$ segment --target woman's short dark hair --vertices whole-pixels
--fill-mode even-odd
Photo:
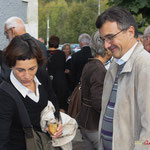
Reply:
[[[112,7],[103,12],[100,16],[98,16],[96,23],[96,27],[99,28],[103,27],[102,26],[106,21],[115,22],[117,23],[118,27],[120,30],[125,29],[127,30],[130,26],[133,26],[135,30],[135,34],[134,37],[137,38],[138,36],[138,32],[135,19],[133,17],[130,12],[125,9],[122,9],[124,8],[113,6],[115,7]]]
[[[25,39],[21,36],[18,36],[14,37],[10,43],[6,48],[4,51],[3,56],[4,54],[4,59],[7,66],[10,67],[10,68],[15,66],[16,65],[16,61],[19,60],[25,60],[29,59],[36,58],[37,62],[39,66],[43,66],[44,65],[46,61],[41,50],[36,42],[36,41],[29,37],[30,38]]]
[[[58,48],[59,46],[59,40],[60,42],[59,37],[53,35],[53,37],[52,35],[49,39],[49,48]]]

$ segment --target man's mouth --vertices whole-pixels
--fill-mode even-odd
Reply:
[[[114,52],[116,48],[119,48],[117,46],[111,45],[111,47],[107,48],[113,53]]]

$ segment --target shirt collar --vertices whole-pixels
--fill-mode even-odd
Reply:
[[[14,75],[12,70],[11,72],[10,77],[10,79],[12,83],[15,87],[22,95],[24,98],[25,98],[30,90],[31,89],[29,89],[20,83]],[[35,75],[34,80],[36,86],[36,90],[38,86],[41,85],[41,84],[37,78]]]
[[[71,57],[70,54],[66,60],[67,61],[72,58]]]
[[[127,62],[134,50],[134,49],[138,43],[137,41],[132,47],[132,48],[125,53],[120,59],[116,59],[115,57],[114,61],[119,65],[121,65],[126,62]]]

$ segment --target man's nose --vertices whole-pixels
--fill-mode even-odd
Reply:
[[[24,75],[25,78],[28,79],[30,75],[28,71],[26,71]]]
[[[105,40],[104,43],[104,48],[107,49],[111,46],[111,43],[109,41]]]

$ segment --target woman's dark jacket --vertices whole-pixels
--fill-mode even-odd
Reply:
[[[12,97],[11,97],[6,93],[2,90],[0,88],[0,150],[26,150],[25,143],[24,131],[23,131],[22,127],[17,108],[16,104]],[[59,108],[56,97],[52,89],[51,82],[47,74],[44,70],[39,70],[36,75],[41,84],[40,86],[39,84],[39,92],[40,98],[38,103],[37,103],[32,100],[27,96],[25,98],[19,93],[20,97],[22,100],[26,108],[30,118],[32,124],[34,129],[40,131],[41,131],[40,122],[40,113],[47,105],[49,99],[52,102],[55,107],[56,111],[55,115],[58,119],[59,115]],[[12,84],[9,78],[8,83]]]
[[[67,79],[67,83],[69,90],[70,95],[72,90],[71,89],[72,87],[71,82],[71,78],[70,71],[69,73],[65,73],[66,81]],[[67,70],[71,71],[71,57],[70,59],[66,60],[65,65],[65,69],[69,69]]]
[[[66,60],[64,52],[60,51],[61,50],[57,50],[51,51],[53,50],[49,50],[47,51],[48,55],[48,60],[47,65],[49,76],[52,76],[53,77],[52,81],[52,85],[55,93],[59,102],[60,109],[61,108],[67,110],[67,101],[69,94],[69,92],[67,82],[64,71],[65,71],[65,60]]]
[[[88,130],[94,131],[98,130],[99,119],[101,110],[101,103],[103,87],[104,78],[106,73],[106,70],[104,66],[100,60],[91,58],[88,62],[83,69],[81,84],[82,82],[81,90],[82,100],[81,108],[80,112],[77,117],[77,121],[79,125],[80,126]]]

